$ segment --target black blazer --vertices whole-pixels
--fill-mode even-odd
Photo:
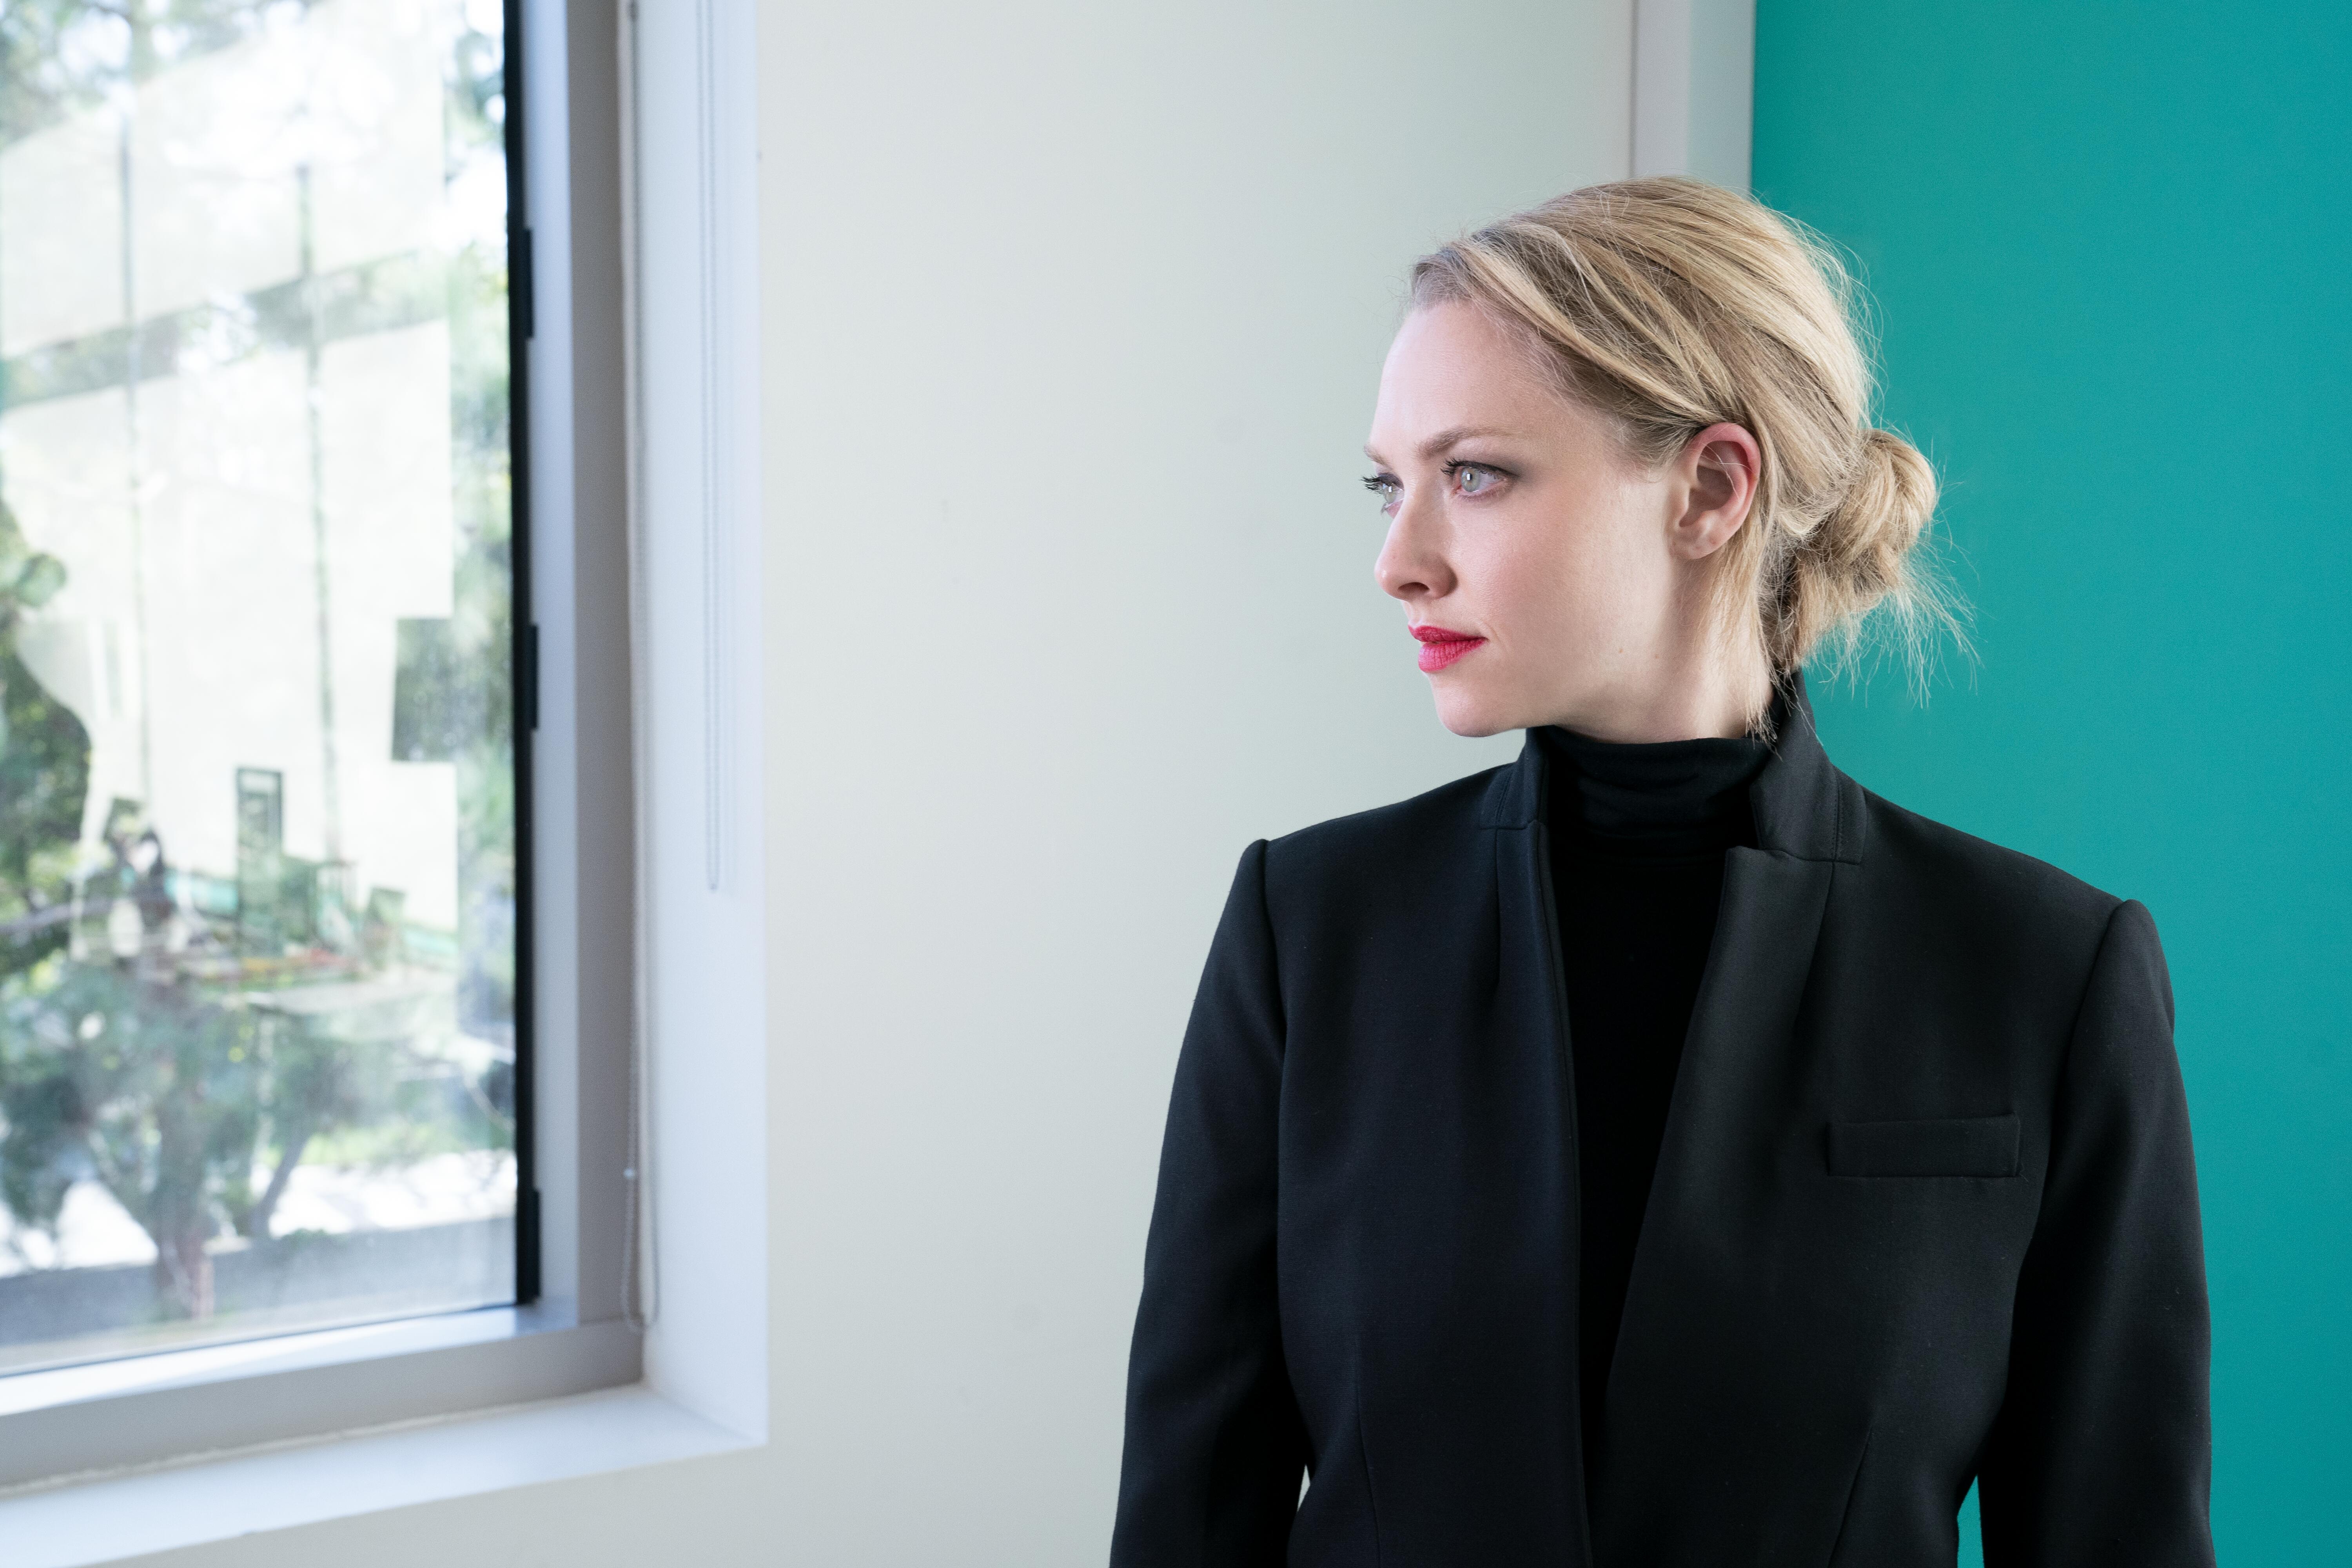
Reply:
[[[1949,1568],[1959,1501],[1978,1477],[1988,1567],[2209,1564],[2208,1316],[2189,1127],[2158,936],[2145,908],[1877,799],[1830,764],[1800,697],[1778,753],[1751,789],[1759,847],[1728,851],[1720,916],[1677,1080],[1614,1355],[1597,1474],[1586,1486],[1578,1388],[1578,1122],[1549,879],[1543,751],[1401,804],[1249,847],[1217,931],[1176,1071],[1131,1361],[1114,1568],[1241,1565]]]

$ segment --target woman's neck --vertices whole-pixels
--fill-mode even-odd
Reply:
[[[1549,716],[1549,723],[1600,741],[1635,744],[1700,739],[1733,739],[1765,732],[1777,686],[1759,631],[1729,631],[1717,613],[1708,574],[1689,573],[1655,622],[1637,631],[1614,668],[1589,672],[1599,680],[1568,709]]]

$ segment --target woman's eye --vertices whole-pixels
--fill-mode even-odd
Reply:
[[[1476,495],[1492,487],[1499,477],[1495,471],[1475,465],[1463,464],[1454,469],[1457,490],[1466,496]]]
[[[1393,510],[1402,493],[1402,484],[1393,475],[1382,473],[1366,477],[1362,482],[1364,487],[1381,499],[1382,511]]]

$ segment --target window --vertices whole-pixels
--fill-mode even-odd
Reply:
[[[519,1104],[530,1063],[517,1010],[524,946],[515,662],[520,569],[514,482],[505,27],[498,0],[0,0],[0,1372],[528,1299],[531,1238],[517,1239]]]
[[[286,1318],[226,1317],[225,1257],[261,1247],[227,1222],[205,1246],[216,1271],[214,1319],[151,1318],[153,1353],[55,1342],[0,1374],[0,1532],[9,1563],[109,1561],[255,1531],[746,1447],[767,1429],[766,993],[761,815],[734,812],[715,889],[703,816],[675,803],[761,801],[760,745],[709,751],[669,742],[648,720],[662,711],[699,733],[756,734],[762,712],[756,657],[704,696],[717,585],[721,655],[761,647],[753,11],[748,0],[644,9],[602,0],[509,0],[501,100],[496,56],[470,60],[482,121],[506,131],[514,281],[510,626],[528,634],[530,679],[516,682],[514,933],[485,951],[515,954],[513,1131],[530,1226],[542,1237],[536,1300],[527,1276],[478,1309],[430,1311],[424,1300],[316,1302]],[[66,20],[93,8],[53,0],[33,19],[0,0],[0,85],[41,68]],[[441,404],[451,455],[446,600],[399,620],[456,619],[467,598],[457,374]],[[204,44],[158,44],[155,75],[336,12],[331,0]],[[306,859],[298,771],[245,756],[225,786],[234,825],[239,766],[277,772],[280,860]],[[465,996],[467,929],[444,928],[442,979],[461,1034],[505,1049]],[[442,90],[462,79],[457,50],[500,40],[495,16],[450,10]],[[394,630],[392,711],[417,714],[414,670],[446,662],[443,649],[404,647]],[[0,283],[15,277],[13,181],[0,163]],[[631,1321],[630,1279],[649,1271],[660,1236],[659,1309]],[[0,404],[0,495],[16,504],[9,431],[21,381]],[[641,293],[643,365],[632,372],[625,278],[632,257]],[[340,1234],[354,1245],[406,1240],[394,1215]],[[156,828],[167,880],[192,862],[167,823]],[[623,161],[632,158],[660,203],[633,209]],[[497,330],[466,338],[449,303],[450,342],[499,350]],[[61,584],[25,622],[67,618]],[[153,1268],[134,1259],[113,1278],[153,1291]],[[268,603],[250,593],[217,614],[255,618]],[[18,1268],[0,1278],[68,1281],[69,1270]],[[96,109],[141,86],[118,68]],[[642,1037],[631,1024],[641,995],[659,1015]],[[36,517],[25,552],[57,555]],[[7,361],[75,336],[7,344]],[[360,1169],[397,1176],[408,1150]],[[268,780],[259,781],[255,826],[266,836]],[[445,141],[444,191],[465,165]],[[639,406],[663,412],[631,433],[632,387]],[[473,1083],[495,1107],[502,1091],[487,1071]],[[0,158],[23,136],[0,120]],[[448,1077],[436,1055],[415,1077]]]

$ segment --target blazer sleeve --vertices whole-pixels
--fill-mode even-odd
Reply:
[[[1286,1369],[1277,1313],[1276,1243],[1277,1118],[1284,1051],[1284,1020],[1265,897],[1265,842],[1245,851],[1207,961],[1176,1068],[1129,1364],[1123,1466],[1110,1559],[1114,1568],[1226,1568],[1282,1563],[1306,1466],[1307,1442]]]
[[[2007,1397],[1979,1464],[1980,1513],[1987,1568],[2116,1563],[2144,1568],[2185,1568],[2214,1563],[2208,1515],[2210,1462],[2209,1316],[2189,1123],[2173,1040],[2173,999],[2156,928],[2143,905],[2126,901],[2111,914],[2079,1011],[2056,1094],[2043,1205],[2017,1285]]]

